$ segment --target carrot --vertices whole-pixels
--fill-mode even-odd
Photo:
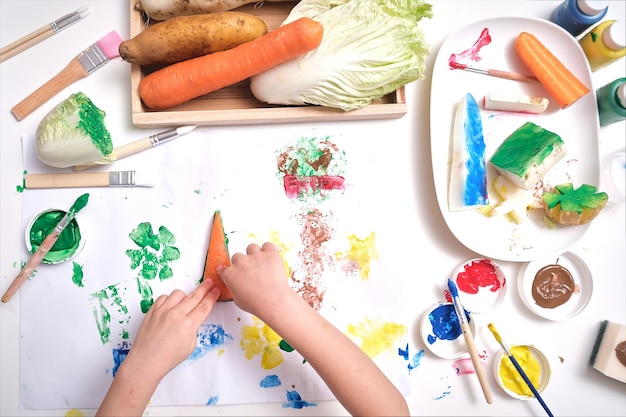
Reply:
[[[557,102],[562,109],[567,108],[590,91],[582,82],[567,69],[561,61],[557,58],[533,35],[527,32],[523,32],[518,35],[515,44],[516,50],[520,58]]]
[[[260,37],[225,51],[220,51],[167,66],[144,77],[139,84],[139,94],[145,105],[153,109],[161,109],[174,106],[246,79],[299,56],[316,48],[321,42],[323,34],[323,25],[306,16],[302,18],[280,27]]]
[[[216,272],[217,266],[221,264],[227,267],[231,267],[231,263],[222,221],[221,214],[219,211],[215,211],[214,216],[209,245],[202,279],[211,278],[215,284],[215,287],[219,288],[221,292],[218,301],[229,301],[233,300],[232,294],[223,281]]]

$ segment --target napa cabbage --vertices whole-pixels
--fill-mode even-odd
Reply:
[[[316,105],[338,108],[348,111],[360,108],[404,85],[422,78],[430,47],[425,41],[423,32],[417,24],[422,18],[432,18],[432,6],[421,0],[301,0],[290,12],[283,25],[305,16],[320,22],[324,28],[324,37],[319,47],[299,57],[252,77],[250,85],[253,94],[259,100],[271,104],[294,105]]]

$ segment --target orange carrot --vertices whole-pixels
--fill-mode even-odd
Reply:
[[[533,35],[527,32],[523,32],[518,35],[515,45],[516,50],[520,58],[557,102],[563,110],[567,108],[590,91],[582,82],[567,69],[561,61],[557,58]]]
[[[216,211],[214,216],[209,245],[206,258],[203,276],[203,280],[207,278],[211,278],[215,284],[215,287],[219,288],[221,292],[218,301],[229,301],[233,300],[232,294],[223,281],[216,272],[217,266],[221,264],[227,267],[231,266],[230,258],[220,212]]]
[[[260,37],[228,50],[217,52],[167,66],[144,77],[139,84],[139,94],[145,105],[153,109],[161,109],[174,106],[246,79],[299,56],[318,47],[321,42],[323,34],[323,26],[310,18],[304,17],[280,27]]]

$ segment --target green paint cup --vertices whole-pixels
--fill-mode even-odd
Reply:
[[[50,264],[57,264],[69,261],[76,257],[82,250],[85,243],[85,239],[82,233],[77,220],[74,218],[61,233],[58,239],[50,250],[43,259],[41,263]],[[54,229],[59,222],[65,215],[66,211],[58,209],[48,209],[38,214],[31,219],[26,228],[25,235],[25,240],[27,248],[30,253],[34,253],[44,240]]]

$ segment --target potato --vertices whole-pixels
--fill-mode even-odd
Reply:
[[[228,11],[222,12],[176,17],[151,25],[134,37],[120,44],[119,51],[121,58],[126,61],[144,66],[151,65],[167,65],[216,52],[230,49],[243,43],[257,38],[267,33],[268,29],[264,21],[257,16],[243,12]]]
[[[228,11],[251,3],[262,3],[262,0],[135,0],[134,8],[148,15],[151,19],[161,21],[169,19],[173,17],[179,16]],[[293,0],[264,0],[270,2],[291,1]]]

